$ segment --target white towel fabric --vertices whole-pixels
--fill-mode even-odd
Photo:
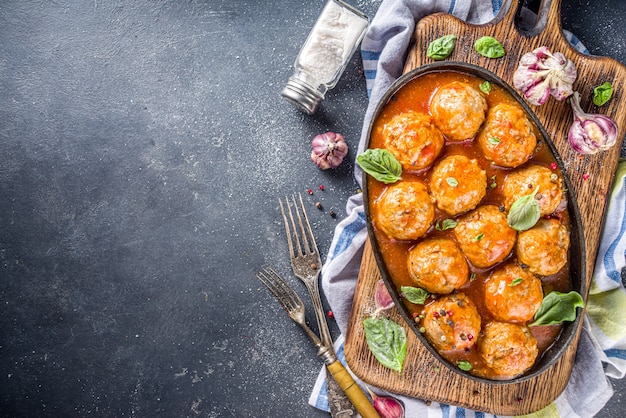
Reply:
[[[587,307],[588,313],[586,317],[571,378],[564,392],[551,404],[534,416],[590,418],[600,410],[614,393],[607,376],[621,379],[626,373],[626,293],[619,274],[626,264],[626,163],[620,163],[608,211],[607,226],[603,234]],[[370,100],[363,126],[367,127],[378,102],[387,88],[401,74],[406,53],[416,22],[423,17],[434,12],[447,12],[471,23],[485,23],[492,20],[501,6],[501,0],[383,0],[362,43],[361,52]],[[339,358],[345,364],[343,353],[343,339],[349,319],[363,248],[367,235],[362,196],[358,194],[350,197],[347,203],[348,216],[338,224],[321,276],[323,290],[342,334],[335,343]],[[391,394],[404,402],[407,417],[491,417],[492,415],[434,402],[428,405],[422,400]],[[309,400],[310,405],[329,412],[324,368],[322,368]],[[587,51],[571,33],[565,33],[571,44],[583,53]],[[365,142],[365,128],[357,153],[362,153]],[[361,181],[361,170],[355,165],[356,181]],[[378,394],[386,394],[372,387]]]

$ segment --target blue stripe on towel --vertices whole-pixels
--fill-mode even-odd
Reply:
[[[450,6],[447,13],[452,14],[456,5],[456,0],[452,0],[450,4]]]
[[[344,227],[339,236],[333,252],[330,258],[334,258],[340,254],[348,248],[351,244],[354,238],[366,225],[364,212],[358,212],[358,217],[352,222]]]
[[[622,216],[621,223],[619,227],[619,232],[613,241],[612,241],[603,257],[603,262],[606,273],[610,279],[617,283],[621,283],[621,271],[616,267],[615,260],[615,248],[621,243],[626,232],[626,216]],[[626,181],[622,186],[624,192],[626,195]],[[622,208],[622,215],[626,213],[626,209]],[[625,202],[622,202],[623,205]]]
[[[492,9],[494,16],[498,14],[498,13],[501,8],[502,4],[502,0],[492,0]]]
[[[609,357],[617,358],[619,359],[626,360],[626,350],[613,349],[609,349],[604,351],[608,358]]]
[[[378,61],[380,57],[381,52],[379,51],[375,51],[361,50],[361,55],[363,60],[376,61]]]
[[[359,212],[357,218],[353,221],[344,227],[341,233],[337,239],[337,243],[333,252],[331,255],[331,259],[336,257],[347,249],[350,245],[355,236],[364,228],[366,227],[365,218],[365,212]]]

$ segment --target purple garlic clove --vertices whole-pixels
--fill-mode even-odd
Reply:
[[[391,308],[394,306],[394,302],[390,295],[386,286],[383,280],[379,280],[376,286],[374,297],[375,300],[376,310],[375,314],[372,316],[376,317],[378,313]]]
[[[582,154],[594,154],[601,151],[610,149],[616,143],[618,132],[618,127],[615,121],[610,117],[600,114],[589,114],[584,112],[580,105],[580,96],[578,92],[575,92],[570,100],[574,116],[574,121],[571,126],[568,135],[568,141],[574,150]]]
[[[342,134],[331,132],[326,132],[326,133],[315,136],[312,141],[312,147],[311,160],[317,164],[321,169],[325,170],[329,168],[334,168],[340,165],[348,152],[348,147]]]
[[[373,405],[376,410],[381,418],[405,418],[405,411],[402,402],[395,398],[390,396],[380,396],[375,394],[367,387],[369,393],[373,400]]]

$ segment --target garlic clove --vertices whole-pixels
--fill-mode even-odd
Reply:
[[[405,418],[405,411],[402,402],[395,398],[390,396],[381,396],[377,395],[371,391],[369,387],[367,387],[367,391],[368,391],[373,400],[373,405],[376,410],[379,414],[381,418]]]
[[[376,316],[379,312],[390,309],[394,306],[394,302],[383,280],[382,279],[378,281],[376,287],[374,297],[376,308],[376,313],[372,316]]]
[[[574,116],[574,120],[568,133],[568,141],[574,150],[582,154],[594,154],[600,151],[607,150],[614,146],[617,140],[618,130],[617,123],[611,118],[605,115],[584,113],[580,105],[580,93],[574,92],[570,102]]]
[[[550,88],[546,85],[548,85],[547,81],[542,81],[544,82],[537,83],[531,86],[526,90],[525,95],[527,99],[531,104],[536,105],[541,105],[545,103],[548,99],[550,95]]]

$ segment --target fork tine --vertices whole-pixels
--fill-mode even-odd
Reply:
[[[291,230],[289,221],[286,215],[284,207],[281,199],[279,199],[280,207],[283,218],[290,255],[292,260],[295,256],[295,249],[293,243]],[[295,238],[297,240],[298,238],[295,230],[295,226],[292,215],[291,210],[289,206],[289,199],[285,197],[285,203],[289,212],[289,216],[291,220],[291,224],[293,225]],[[298,251],[300,246],[298,241],[297,243],[298,247]]]
[[[301,194],[299,194],[300,205],[303,216],[306,223],[306,232],[300,217],[299,218],[300,224],[304,239],[305,244],[308,252],[314,253],[318,251],[317,247],[311,226],[309,222],[308,216],[305,209]],[[309,239],[311,243],[309,246]]]
[[[266,267],[263,271],[258,273],[257,277],[279,301],[285,310],[289,313],[293,310],[297,309],[300,306],[304,306],[300,298],[291,287],[287,284],[283,278],[270,267]]]

